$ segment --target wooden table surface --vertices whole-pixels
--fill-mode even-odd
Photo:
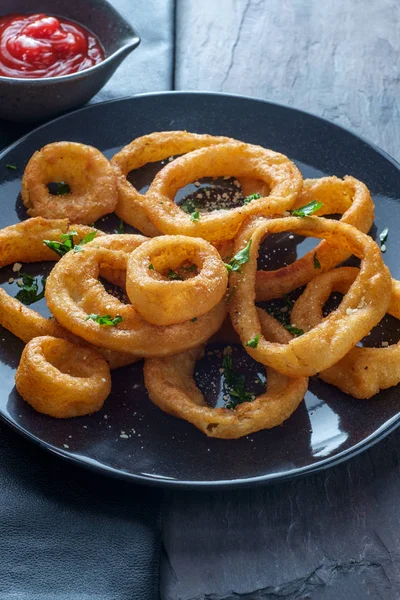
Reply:
[[[161,600],[305,599],[330,600],[400,599],[400,522],[398,504],[400,493],[400,473],[399,466],[400,430],[369,451],[338,467],[308,478],[255,490],[218,493],[178,493],[166,495],[163,531],[163,553],[161,569]],[[307,110],[341,124],[372,141],[400,160],[400,4],[394,0],[267,0],[177,0],[176,15],[175,88],[180,89],[223,91],[263,98]]]

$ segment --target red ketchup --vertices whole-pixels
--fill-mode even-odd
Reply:
[[[0,76],[19,78],[33,78],[54,77],[73,73],[84,70],[104,60],[104,51],[99,41],[94,35],[78,24],[62,19],[42,14],[32,15],[10,15],[0,18]]]

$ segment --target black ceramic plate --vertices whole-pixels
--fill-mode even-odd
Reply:
[[[189,424],[164,414],[150,402],[143,386],[141,363],[113,372],[113,393],[101,411],[93,416],[63,421],[55,420],[36,413],[20,399],[14,388],[14,375],[23,345],[10,334],[0,328],[0,411],[2,418],[17,430],[49,450],[71,461],[123,478],[162,485],[201,486],[233,486],[279,480],[313,472],[347,459],[381,439],[397,426],[400,417],[399,389],[393,388],[368,401],[358,401],[319,381],[312,379],[305,401],[283,426],[235,441],[208,439]],[[200,93],[167,93],[139,96],[90,107],[67,115],[37,129],[0,155],[0,228],[27,217],[19,199],[20,179],[27,161],[35,150],[52,141],[68,139],[94,145],[110,156],[134,138],[153,131],[177,129],[231,136],[285,153],[294,160],[306,177],[350,174],[364,181],[371,189],[376,205],[375,235],[386,226],[390,227],[385,259],[395,277],[400,278],[399,249],[400,237],[395,234],[400,228],[400,173],[398,165],[380,150],[338,126],[303,112],[257,100],[234,96]],[[219,381],[219,354],[208,354],[198,366],[198,382],[208,397]],[[14,275],[10,267],[0,270],[0,284],[12,295],[16,295],[17,287],[7,281]],[[249,387],[254,384],[259,369],[247,361],[245,367]],[[42,265],[27,265],[23,270],[32,273],[44,273]],[[244,362],[238,349],[235,354],[238,365]],[[7,164],[16,166],[17,170],[7,169]],[[108,219],[109,228],[116,225]],[[377,331],[375,339],[383,335]]]

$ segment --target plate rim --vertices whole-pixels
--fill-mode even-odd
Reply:
[[[316,473],[338,465],[356,456],[380,442],[394,431],[400,424],[400,410],[397,415],[393,416],[367,437],[356,444],[332,457],[327,457],[316,464],[293,468],[282,473],[272,473],[245,478],[204,481],[173,479],[164,478],[159,475],[152,476],[148,474],[135,474],[120,470],[111,467],[94,461],[86,457],[65,451],[41,439],[28,431],[5,414],[0,413],[0,419],[20,435],[42,449],[60,458],[64,461],[99,474],[117,479],[139,484],[158,487],[190,490],[199,489],[228,489],[256,487],[295,479]],[[400,173],[400,163],[384,150],[363,136],[357,134],[350,129],[314,113],[281,103],[273,102],[261,98],[232,93],[183,90],[172,90],[159,92],[150,92],[110,99],[106,101],[87,105],[59,116],[36,127],[7,146],[0,153],[0,160],[38,132],[62,120],[89,110],[100,109],[105,105],[131,102],[142,98],[172,96],[180,97],[195,96],[230,98],[247,101],[286,110],[310,117],[342,131],[370,147],[390,163]]]

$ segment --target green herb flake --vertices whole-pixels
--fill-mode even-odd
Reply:
[[[169,280],[172,280],[183,281],[183,278],[177,273],[171,269],[170,268],[167,276]]]
[[[314,269],[321,269],[321,265],[319,260],[317,256],[317,253],[314,253],[313,260]]]
[[[247,204],[254,200],[261,198],[261,195],[258,193],[254,193],[244,198],[244,204]]]
[[[73,237],[78,235],[77,231],[72,231],[68,233],[61,235],[61,241],[43,240],[44,244],[56,253],[60,257],[64,256],[68,252],[74,248],[74,242]]]
[[[389,229],[386,227],[379,235],[380,242],[381,244],[381,251],[384,252],[386,251],[386,242],[388,237]]]
[[[44,298],[45,292],[46,279],[42,277],[42,290],[39,292],[38,278],[32,276],[27,274],[21,274],[21,279],[17,281],[17,285],[22,289],[16,294],[16,299],[26,305],[30,305]]]
[[[232,357],[232,349],[229,345],[225,351],[223,362],[224,376],[224,385],[231,398],[226,402],[225,407],[233,410],[238,404],[245,402],[250,402],[254,400],[255,396],[245,390],[245,378],[243,374],[237,373],[233,370]]]
[[[153,265],[151,263],[148,265],[148,269],[151,270],[155,270]]]
[[[55,196],[56,195],[65,195],[70,193],[70,186],[66,183],[62,181],[60,182],[56,182]]]
[[[120,234],[124,234],[125,232],[125,224],[123,220],[121,219],[118,225],[117,229],[117,233]]]
[[[257,348],[259,342],[260,336],[260,334],[257,334],[255,337],[250,340],[246,342],[246,346],[249,347],[253,348]]]
[[[84,237],[79,244],[74,247],[74,252],[80,252],[83,250],[82,246],[90,242],[95,238],[97,231],[92,231],[94,232],[91,232]]]
[[[113,318],[109,315],[90,314],[85,320],[92,320],[99,324],[99,325],[106,326],[115,326],[119,324],[123,319],[120,315],[118,315]]]
[[[323,207],[323,203],[319,201],[314,200],[309,203],[297,209],[291,210],[289,211],[291,215],[295,216],[296,217],[302,218],[313,215],[316,212],[321,208]]]
[[[195,317],[191,319],[191,322],[196,322],[198,320],[197,317]]]
[[[247,245],[241,250],[231,259],[229,263],[225,263],[226,267],[229,272],[234,271],[240,271],[241,266],[249,261],[250,254],[250,250],[252,243],[252,239],[250,239]]]
[[[298,337],[304,334],[305,333],[304,330],[301,329],[291,325],[284,325],[285,327],[289,332],[290,333],[295,336]]]
[[[6,164],[6,168],[10,170],[15,170],[13,171],[17,170],[17,167],[15,165],[11,164]]]
[[[196,201],[190,198],[189,198],[183,201],[180,205],[179,204],[180,209],[184,211],[185,213],[190,214],[195,213],[197,209],[197,205]]]
[[[199,221],[200,219],[200,213],[198,211],[194,211],[196,212],[191,213],[190,219],[192,220],[190,221]]]

